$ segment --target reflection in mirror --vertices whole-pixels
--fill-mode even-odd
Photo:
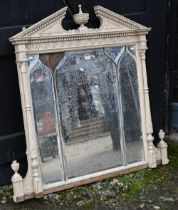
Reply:
[[[51,74],[49,68],[42,63],[39,59],[38,55],[31,56],[27,59],[29,60],[30,80],[31,92],[33,104],[35,121],[37,138],[38,142],[41,159],[41,171],[44,183],[49,183],[61,180],[63,176],[63,172],[61,166],[61,157],[59,157],[59,153],[58,146],[59,138],[57,132],[56,113],[55,106],[55,102],[53,88],[53,83]]]
[[[127,50],[130,51],[128,52],[134,56],[136,55],[135,48],[136,47],[132,45],[128,45],[130,46],[127,46]]]
[[[118,90],[117,94],[118,96],[118,100],[120,104],[121,111],[119,112],[121,113],[119,117],[121,126],[123,128],[121,131],[121,139],[123,139],[123,147],[125,159],[125,164],[140,161],[144,159],[142,140],[141,124],[140,109],[138,89],[138,85],[137,72],[136,66],[134,58],[135,52],[135,46],[127,46],[120,48],[117,47],[113,48],[106,48],[105,51],[108,56],[112,59],[117,70],[117,81],[118,79],[117,86]]]
[[[84,175],[122,165],[122,154],[120,144],[120,129],[118,117],[120,115],[119,110],[119,106],[116,95],[118,91],[115,89],[116,83],[115,74],[112,61],[108,56],[106,56],[103,49],[97,49],[93,50],[89,50],[70,52],[66,52],[63,58],[59,63],[56,69],[56,82],[59,111],[61,120],[61,127],[65,146],[64,149],[66,158],[67,176],[69,178]]]
[[[131,55],[131,49],[134,53],[134,48],[132,47],[126,47],[124,52],[118,64],[118,73],[120,78],[119,81],[121,85],[122,110],[123,116],[123,121],[126,147],[127,161],[129,163],[141,161],[144,159],[143,148],[142,142],[143,142],[142,136],[141,125],[140,106],[139,101],[138,84],[137,73],[136,64],[134,58],[132,53]]]
[[[44,183],[48,183],[62,180],[66,180],[70,178],[89,174],[143,160],[144,158],[142,141],[141,122],[138,86],[137,71],[135,61],[135,46],[124,46],[122,47],[114,47],[58,53],[37,55],[33,55],[29,56],[30,81],[38,142],[41,156],[41,167]],[[60,133],[60,139],[58,133]]]

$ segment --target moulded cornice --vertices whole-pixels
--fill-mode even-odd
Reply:
[[[129,31],[111,32],[95,33],[93,29],[93,32],[87,33],[82,33],[68,34],[67,36],[63,34],[63,35],[46,36],[42,37],[30,37],[18,38],[14,40],[11,40],[14,45],[21,44],[41,43],[57,42],[68,41],[72,41],[77,40],[75,41],[82,40],[98,39],[105,38],[121,37],[134,36],[145,35],[145,31],[133,31],[131,30]]]

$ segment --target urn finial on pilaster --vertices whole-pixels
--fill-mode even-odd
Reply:
[[[162,165],[165,165],[169,163],[169,160],[167,156],[167,149],[168,145],[167,144],[164,140],[165,136],[165,132],[162,130],[160,130],[159,133],[160,143],[159,141],[158,147],[160,150],[161,157],[162,163]]]
[[[14,193],[13,199],[15,201],[13,202],[22,201],[24,200],[24,193],[23,180],[19,173],[18,174],[19,167],[19,163],[15,160],[14,160],[11,165],[12,170],[14,171],[14,175],[13,175],[11,180],[12,180],[13,187]]]
[[[161,141],[163,141],[165,137],[165,132],[162,130],[160,130],[158,134],[159,134],[159,137]]]
[[[19,163],[15,160],[14,160],[11,165],[11,167],[15,174],[17,174],[17,173],[19,169]]]
[[[74,15],[73,16],[74,22],[79,25],[80,25],[78,29],[80,31],[88,29],[85,25],[87,23],[88,23],[89,18],[89,14],[87,13],[83,13],[82,8],[81,10],[81,6],[80,4],[78,5],[79,9],[79,13]]]

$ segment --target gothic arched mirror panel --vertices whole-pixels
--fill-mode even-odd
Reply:
[[[69,52],[64,53],[64,56],[57,66],[55,76],[58,101],[59,113],[61,121],[61,128],[63,136],[67,177],[69,178],[83,175],[119,166],[123,164],[123,157],[121,149],[120,137],[119,112],[117,97],[116,98],[117,91],[115,88],[116,79],[114,77],[114,70],[112,60],[106,56],[103,49],[95,49],[93,50],[88,50]]]
[[[49,68],[41,62],[38,55],[32,55],[28,57],[29,61],[29,76],[33,106],[34,115],[35,121],[36,133],[40,155],[41,165],[41,169],[43,180],[45,184],[63,180],[62,160],[61,156],[63,155],[59,152],[60,144],[58,132],[58,125],[56,117],[56,111],[55,96],[54,91],[53,80],[51,72]]]
[[[127,162],[130,163],[140,161],[144,159],[143,146],[142,131],[141,120],[140,107],[138,85],[137,69],[134,56],[134,47],[132,46],[133,47],[127,46],[129,47],[125,47],[125,49],[117,65],[117,68],[120,86],[121,96],[122,109],[123,117],[123,125],[125,137],[126,150]]]

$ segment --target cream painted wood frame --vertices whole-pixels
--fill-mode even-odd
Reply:
[[[100,27],[95,29],[88,28],[84,26],[88,14],[84,13],[80,10],[78,17],[74,17],[75,21],[81,25],[77,30],[64,30],[61,24],[67,10],[67,6],[46,18],[26,29],[25,28],[18,34],[10,38],[10,40],[15,47],[15,50],[22,107],[26,139],[27,151],[26,151],[28,162],[28,171],[24,179],[18,174],[19,164],[17,161],[13,161],[11,166],[15,173],[12,178],[14,193],[13,199],[16,203],[34,197],[38,198],[48,193],[57,191],[92,182],[136,170],[148,167],[155,168],[158,163],[167,164],[169,161],[167,157],[167,145],[164,141],[165,133],[161,130],[159,134],[161,140],[156,149],[153,144],[154,137],[152,136],[153,130],[150,110],[149,93],[147,82],[147,77],[145,61],[145,51],[147,50],[146,37],[150,29],[128,19],[122,16],[100,6],[95,6],[94,8],[96,16],[100,19]],[[47,185],[43,184],[40,172],[40,165],[35,126],[32,102],[29,80],[27,75],[28,69],[28,63],[27,55],[32,54],[61,52],[75,50],[88,49],[117,46],[123,46],[126,45],[134,45],[136,50],[136,59],[137,73],[139,88],[139,95],[144,146],[145,161],[136,163],[91,174],[71,179],[67,181],[59,182]]]

